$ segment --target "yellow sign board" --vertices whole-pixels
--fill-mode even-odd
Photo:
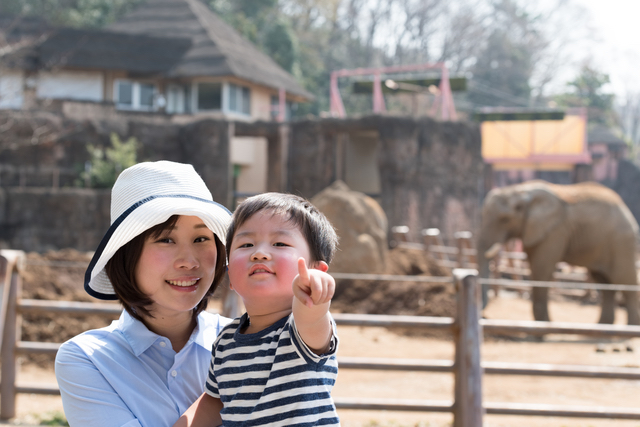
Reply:
[[[528,120],[486,121],[481,123],[482,155],[485,162],[493,164],[495,169],[501,169],[508,165],[510,169],[514,168],[533,167],[537,169],[555,169],[554,165],[560,167],[580,163],[590,163],[590,157],[586,141],[586,118],[581,115],[565,115],[563,120]]]

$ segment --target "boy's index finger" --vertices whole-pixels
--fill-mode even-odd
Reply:
[[[304,283],[308,283],[310,279],[308,270],[305,259],[301,257],[301,258],[298,259],[298,270],[300,278]]]

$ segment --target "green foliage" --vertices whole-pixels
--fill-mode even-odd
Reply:
[[[533,71],[534,56],[538,45],[544,42],[537,28],[538,20],[536,16],[529,14],[517,0],[501,0],[493,3],[493,28],[482,45],[482,49],[475,64],[471,69],[473,77],[469,90],[468,99],[472,104],[480,106],[502,106],[525,107],[530,105],[531,89],[529,84]]]
[[[589,65],[584,65],[581,70],[579,75],[573,80],[567,83],[569,91],[556,97],[555,101],[559,106],[566,107],[586,107],[588,111],[588,116],[589,122],[610,126],[614,125],[616,121],[616,116],[613,104],[614,102],[614,95],[603,91],[610,80],[608,75],[600,72]]]
[[[0,5],[0,13],[34,15],[43,17],[55,25],[77,27],[89,27],[98,28],[113,22],[144,0],[1,0]]]
[[[297,51],[296,39],[288,25],[285,22],[281,21],[275,23],[267,32],[264,43],[264,47],[271,57],[277,63],[283,68],[291,73],[294,73],[294,69],[297,63],[299,55]]]
[[[88,149],[91,158],[90,162],[90,166],[87,171],[83,172],[83,178],[85,182],[89,182],[91,187],[98,188],[111,188],[121,171],[137,163],[137,156],[138,142],[135,137],[130,137],[127,141],[122,142],[116,133],[111,133],[111,143],[112,147],[103,148],[89,145]]]
[[[50,413],[44,414],[38,416],[39,420],[39,425],[48,426],[70,426],[66,419],[63,413],[59,411],[55,411]]]
[[[294,73],[299,59],[299,55],[297,47],[297,38],[284,15],[280,13],[277,0],[210,0],[209,5],[213,11],[217,13],[245,37],[257,46],[283,68],[288,71]]]
[[[528,82],[532,72],[531,57],[528,53],[526,47],[515,42],[504,32],[497,30],[489,38],[485,51],[479,57],[473,71],[473,78],[475,84],[469,94],[469,98],[473,103],[488,106],[527,106],[531,92]],[[487,91],[486,87],[492,88]]]

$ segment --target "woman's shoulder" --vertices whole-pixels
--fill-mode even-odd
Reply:
[[[87,330],[69,339],[60,346],[65,347],[74,344],[78,345],[87,342],[92,342],[97,340],[102,341],[107,337],[111,335],[119,328],[119,324],[122,319],[115,319],[110,325],[100,328]]]
[[[86,331],[73,337],[62,344],[59,348],[56,355],[56,362],[67,361],[77,361],[81,359],[93,359],[100,356],[106,348],[111,352],[118,348],[122,348],[126,346],[121,334],[114,333],[117,329],[117,319],[111,325],[101,328]]]

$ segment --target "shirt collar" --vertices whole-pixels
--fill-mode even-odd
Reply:
[[[125,310],[124,310],[119,320],[119,328],[132,349],[135,355],[139,356],[157,341],[160,337],[160,335],[150,331],[142,322],[134,318]]]
[[[124,309],[119,320],[119,328],[132,349],[135,355],[139,356],[160,339],[167,339],[151,331],[140,321],[134,318]],[[197,324],[188,341],[185,348],[192,342],[210,351],[217,336],[218,328],[213,323],[218,321],[217,316],[205,316],[204,313],[200,313],[197,318]]]

